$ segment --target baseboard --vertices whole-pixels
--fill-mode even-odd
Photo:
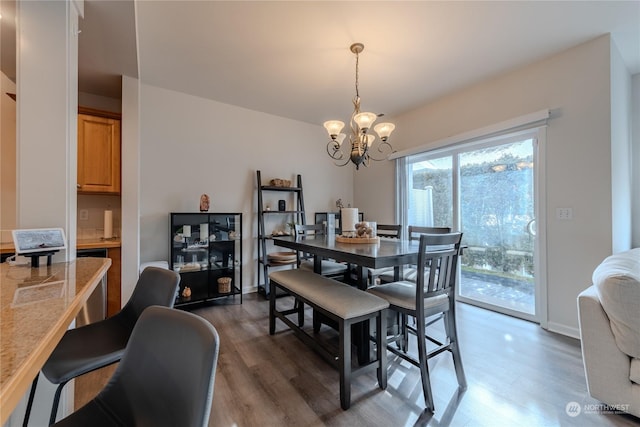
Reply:
[[[576,339],[580,339],[580,334],[578,328],[571,327],[561,324],[555,322],[549,321],[546,329],[552,332],[567,336]]]

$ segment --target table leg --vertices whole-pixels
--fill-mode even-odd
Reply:
[[[354,325],[353,338],[356,348],[358,364],[362,366],[370,363],[372,359],[371,354],[371,349],[369,337],[370,337],[370,320],[366,320]],[[357,266],[357,286],[361,291],[366,291],[368,284],[368,278],[367,269],[361,266]]]

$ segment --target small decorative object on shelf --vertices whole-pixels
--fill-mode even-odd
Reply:
[[[278,210],[281,211],[285,211],[286,209],[286,204],[285,200],[282,200],[282,199],[278,201]]]
[[[271,185],[277,187],[290,187],[291,185],[291,180],[281,179],[272,179],[270,182]]]
[[[200,212],[208,212],[210,207],[210,199],[208,195],[203,193],[200,197]]]
[[[222,277],[218,279],[217,278],[218,288],[218,292],[221,293],[229,293],[231,289],[231,284],[232,278],[230,277]]]
[[[191,296],[191,288],[189,287],[185,287],[182,292],[182,297],[185,298],[190,298]]]

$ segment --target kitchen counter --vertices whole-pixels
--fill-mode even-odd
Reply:
[[[112,263],[109,258],[80,258],[71,262],[33,268],[26,266],[11,266],[6,263],[0,264],[0,406],[0,425],[4,425],[57,344],[93,291],[98,285]]]
[[[110,240],[98,239],[78,239],[76,242],[76,249],[87,249],[110,248],[121,248],[121,242],[119,238],[117,239]],[[13,253],[15,250],[13,242],[5,242],[0,244],[0,253]]]

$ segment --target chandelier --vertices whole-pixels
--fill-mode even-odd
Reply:
[[[350,122],[351,131],[349,135],[349,144],[342,144],[347,136],[340,131],[346,126],[344,122],[337,120],[330,120],[323,124],[329,135],[330,139],[327,145],[327,153],[335,162],[339,166],[346,166],[351,160],[359,170],[360,165],[368,166],[370,160],[378,161],[385,160],[393,150],[387,139],[395,128],[393,123],[379,123],[373,128],[379,137],[379,141],[369,130],[377,118],[383,115],[369,112],[360,112],[359,81],[359,55],[364,49],[364,45],[360,43],[355,43],[350,46],[350,51],[356,55],[355,80],[355,96],[353,100],[354,110]]]

